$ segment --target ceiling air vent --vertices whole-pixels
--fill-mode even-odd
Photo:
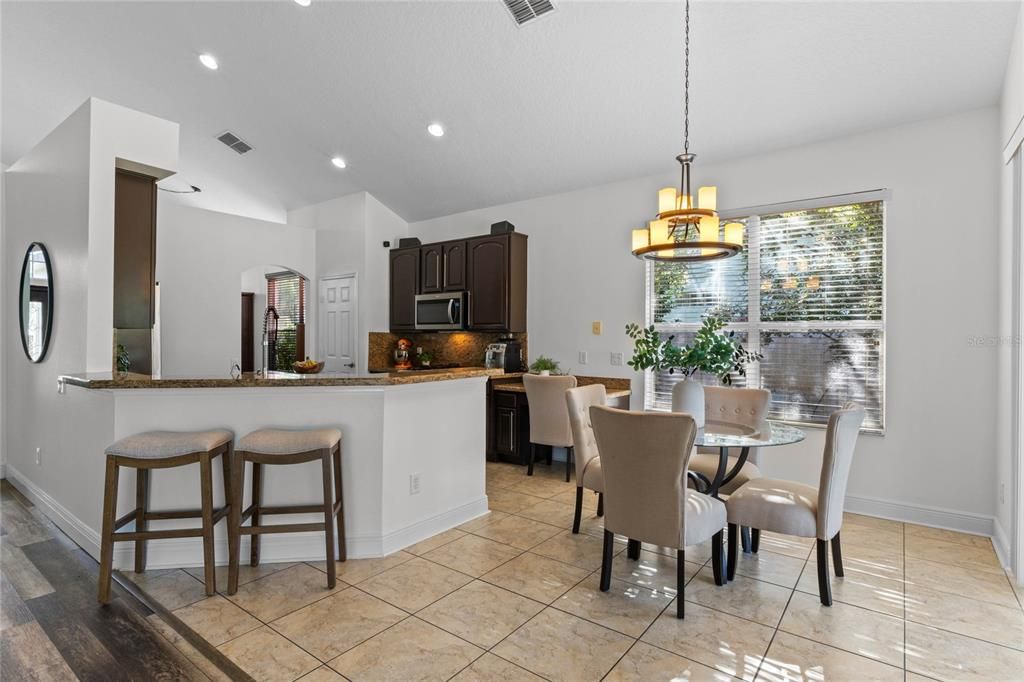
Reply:
[[[240,154],[244,154],[252,150],[252,147],[237,136],[229,131],[227,131],[217,136],[217,139],[230,148]]]
[[[522,25],[554,10],[554,6],[550,0],[502,0],[503,4],[507,7],[518,25]]]

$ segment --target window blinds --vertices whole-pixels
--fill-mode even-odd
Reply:
[[[305,359],[305,341],[304,337],[305,325],[306,292],[305,278],[293,272],[267,274],[267,295],[268,305],[273,306],[279,315],[277,341],[271,368],[280,371],[291,371],[292,361]]]
[[[674,335],[679,343],[687,342],[705,314],[714,313],[728,319],[727,331],[733,331],[747,349],[763,352],[763,361],[749,365],[745,385],[758,385],[773,391],[770,417],[808,424],[826,424],[830,413],[850,400],[863,404],[867,411],[864,429],[878,431],[884,429],[884,201],[850,201],[838,196],[831,204],[797,208],[765,207],[745,217],[745,250],[734,258],[706,263],[652,263],[648,268],[648,321],[665,337]],[[667,410],[671,408],[671,387],[681,377],[665,374],[648,380],[645,400],[648,408]],[[717,384],[715,377],[704,377],[705,383]],[[743,378],[735,378],[735,385],[744,385]]]

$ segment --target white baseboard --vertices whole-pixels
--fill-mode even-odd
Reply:
[[[971,534],[992,537],[994,530],[994,519],[990,516],[920,505],[912,505],[900,502],[867,497],[846,496],[845,510],[849,512],[956,531]]]
[[[1007,569],[1012,569],[1010,545],[1009,537],[997,518],[993,518],[994,531],[992,537],[994,547],[998,558],[1003,567]]]
[[[382,536],[346,537],[347,556],[354,559],[381,557],[471,520],[487,512],[487,496],[482,497],[470,503]],[[11,483],[77,544],[98,561],[100,534],[83,522],[51,496],[10,466],[8,471]],[[264,536],[261,543],[261,560],[269,563],[311,561],[323,561],[325,557],[323,532],[307,532]],[[177,567],[185,568],[203,566],[202,542],[200,538],[182,538],[150,542],[147,549],[147,567],[153,569]],[[134,555],[134,543],[124,542],[115,544],[114,567],[124,569],[131,568]],[[217,565],[227,564],[228,546],[223,523],[215,529],[215,555]],[[243,557],[249,553],[249,538],[243,536],[240,550]]]

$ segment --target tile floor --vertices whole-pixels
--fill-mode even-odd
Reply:
[[[846,577],[833,580],[834,607],[823,608],[818,601],[812,541],[764,533],[759,554],[742,556],[736,580],[723,588],[713,585],[707,545],[687,549],[686,620],[675,619],[675,552],[645,545],[639,562],[629,561],[618,545],[611,591],[598,591],[602,524],[595,516],[596,497],[588,493],[581,535],[570,534],[574,483],[562,483],[563,470],[541,466],[531,480],[520,467],[488,463],[486,476],[491,513],[385,558],[339,562],[337,589],[326,591],[323,562],[245,567],[237,595],[205,598],[196,570],[155,571],[136,577],[147,591],[257,680],[634,680],[1024,680],[1024,608],[985,538],[848,514],[842,530]]]

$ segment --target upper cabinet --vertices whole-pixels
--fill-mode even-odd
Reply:
[[[390,329],[395,332],[415,331],[415,295],[420,294],[466,291],[467,330],[526,332],[527,236],[519,233],[506,233],[423,245],[418,247],[392,250],[390,258]]]
[[[390,267],[389,271],[390,301],[389,312],[390,326],[393,331],[415,331],[415,297],[419,292],[421,248],[393,249],[390,253]]]
[[[437,293],[453,291],[461,291],[466,289],[466,241],[461,240],[420,246],[421,258],[421,272],[420,293]]]
[[[468,328],[472,330],[526,332],[526,313],[527,237],[517,232],[473,238],[467,241],[468,278],[466,287],[468,298]]]

